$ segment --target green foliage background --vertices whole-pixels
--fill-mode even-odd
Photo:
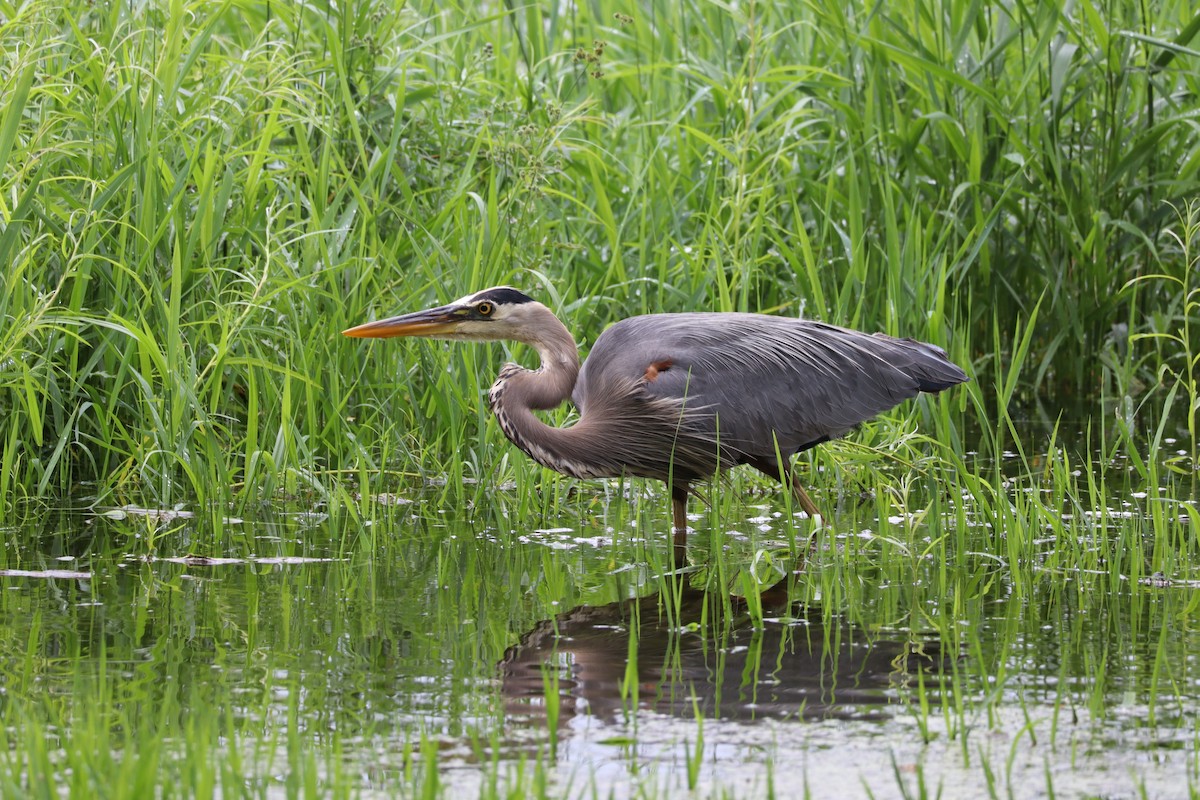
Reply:
[[[458,479],[537,467],[514,464],[480,397],[500,357],[488,349],[388,343],[371,349],[338,333],[362,320],[443,301],[490,284],[515,283],[557,309],[586,345],[612,320],[644,311],[735,309],[810,316],[940,342],[975,375],[973,416],[995,417],[1013,401],[1046,396],[1093,411],[1114,400],[1135,424],[1155,424],[1165,411],[1164,390],[1191,379],[1195,227],[1186,224],[1200,171],[1198,14],[1190,2],[979,3],[962,1],[725,3],[698,0],[521,4],[172,2],[56,3],[0,3],[0,494],[12,500],[82,495],[163,503],[257,498],[329,488],[349,479],[428,470]]]

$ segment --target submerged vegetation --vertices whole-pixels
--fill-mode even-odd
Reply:
[[[833,676],[863,641],[950,654],[931,669],[896,660],[871,701],[898,707],[877,753],[813,724],[803,759],[841,751],[888,764],[887,782],[852,786],[875,796],[934,796],[963,776],[986,797],[1109,792],[1108,784],[1072,784],[1057,765],[1120,773],[1122,794],[1200,793],[1196,626],[1200,515],[1194,506],[1200,399],[1200,16],[1191,3],[744,2],[400,3],[0,2],[0,534],[0,795],[128,796],[462,794],[446,762],[475,775],[477,796],[610,796],[604,775],[570,772],[573,741],[586,740],[634,775],[632,794],[822,794],[771,764],[773,737],[728,746],[720,699],[681,695],[688,648],[740,669],[733,692],[776,692],[772,659],[807,647]],[[693,526],[694,562],[682,576],[668,570],[666,499],[655,485],[564,480],[521,457],[489,420],[485,391],[506,351],[411,342],[366,346],[339,335],[347,326],[507,282],[547,302],[587,347],[609,322],[640,312],[713,309],[795,314],[942,344],[974,379],[953,393],[912,403],[801,459],[818,506],[835,511],[792,595],[808,616],[776,616],[757,589],[782,575],[814,531],[774,486],[760,502],[752,475],[715,484]],[[495,665],[573,606],[600,606],[657,591],[669,648],[653,651],[643,619],[613,625],[624,671],[606,683],[613,714],[594,732],[571,727],[587,701],[558,651],[531,666],[533,734],[519,734]],[[717,750],[765,767],[751,787],[725,789]],[[689,720],[679,742],[643,721],[640,711]],[[689,590],[703,590],[700,621],[679,617]],[[804,719],[807,696],[784,716]]]

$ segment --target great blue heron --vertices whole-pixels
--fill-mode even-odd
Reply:
[[[819,322],[750,313],[667,313],[632,317],[613,324],[599,336],[581,368],[576,341],[549,308],[510,286],[483,290],[440,307],[360,325],[343,332],[346,336],[380,338],[405,336],[468,341],[518,340],[537,349],[542,363],[536,371],[506,363],[489,393],[489,403],[505,435],[536,462],[576,478],[637,476],[662,480],[671,488],[675,545],[686,541],[686,503],[693,483],[726,468],[745,463],[790,486],[802,508],[813,518],[820,513],[794,476],[789,460],[797,453],[844,434],[860,423],[921,392],[937,392],[967,380],[966,374],[935,345],[878,334],[871,335]],[[564,429],[545,424],[532,411],[556,408],[570,397],[579,410],[579,421]]]

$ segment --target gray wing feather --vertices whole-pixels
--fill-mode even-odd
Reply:
[[[630,318],[612,325],[597,340],[581,372],[573,399],[586,416],[589,395],[612,380],[637,381],[649,397],[681,400],[694,426],[702,415],[712,438],[747,455],[773,458],[775,441],[785,456],[846,433],[855,426],[921,392],[935,392],[967,380],[966,375],[935,346],[911,340],[863,333],[817,322],[754,314],[693,313],[652,315]],[[650,378],[646,368],[654,363],[663,367]]]

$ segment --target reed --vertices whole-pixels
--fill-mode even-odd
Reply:
[[[1158,339],[1160,319],[1191,315],[1180,288],[1145,276],[1186,274],[1188,258],[1170,203],[1184,208],[1198,186],[1193,134],[1197,16],[1186,3],[1058,9],[1030,3],[983,7],[942,0],[875,6],[749,3],[735,10],[690,2],[646,4],[633,15],[609,3],[493,12],[369,1],[333,6],[217,6],[174,0],[135,7],[30,3],[0,7],[5,81],[0,98],[3,209],[0,357],[0,406],[5,422],[0,481],[3,497],[138,497],[161,504],[327,492],[351,474],[395,483],[436,463],[453,499],[466,499],[461,477],[529,473],[488,425],[480,395],[499,354],[408,343],[367,348],[337,335],[347,324],[501,282],[519,283],[560,310],[587,344],[610,321],[636,312],[709,308],[798,313],[945,343],[985,387],[998,381],[1022,330],[1031,362],[999,400],[1021,401],[1048,392],[1090,404],[1102,379],[1130,398],[1155,385],[1177,342]],[[1161,405],[1138,405],[1138,427],[1155,426]]]

